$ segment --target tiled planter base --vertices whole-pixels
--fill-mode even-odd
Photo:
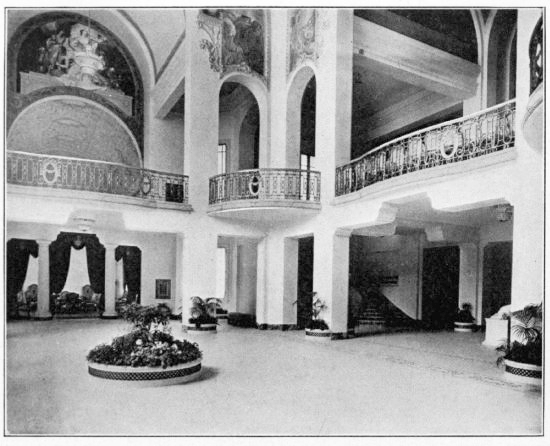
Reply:
[[[329,330],[307,329],[306,327],[305,332],[306,339],[321,342],[330,341],[331,339],[331,331]]]
[[[198,378],[201,372],[201,360],[197,360],[189,363],[168,367],[164,369],[160,367],[135,367],[108,365],[88,362],[88,371],[90,375],[104,379],[122,382],[129,384],[141,386],[161,386],[185,383],[192,381]]]
[[[474,324],[472,323],[454,322],[454,331],[457,332],[464,332],[464,333],[468,332],[472,332],[474,327]]]
[[[217,332],[217,324],[201,324],[199,327],[193,324],[191,325],[185,325],[183,328],[185,332],[193,334],[216,334]]]
[[[505,359],[505,376],[508,381],[518,384],[527,384],[541,386],[542,376],[542,367],[534,365],[517,362]]]

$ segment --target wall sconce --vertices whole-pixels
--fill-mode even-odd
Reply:
[[[510,220],[512,218],[513,214],[513,207],[507,204],[500,204],[502,205],[497,205],[495,209],[497,221],[502,222],[506,222]]]

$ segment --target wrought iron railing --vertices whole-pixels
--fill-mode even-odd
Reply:
[[[348,194],[384,180],[420,170],[463,161],[506,149],[514,146],[515,132],[515,101],[509,101],[475,114],[432,126],[396,139],[380,146],[345,165],[336,168],[335,192],[337,196]]]
[[[15,151],[7,151],[6,164],[6,179],[9,184],[87,191],[134,197],[155,201],[182,203],[188,204],[188,177],[184,176],[100,161],[46,155]]]
[[[225,174],[221,174],[210,178],[209,187],[209,205],[237,200],[253,200],[257,199],[280,200],[296,200],[320,202],[320,173],[316,171],[293,169],[274,169],[260,169],[246,170]]]
[[[543,61],[544,53],[544,30],[542,17],[537,24],[531,38],[529,47],[530,69],[530,91],[531,93],[543,82],[544,60]]]

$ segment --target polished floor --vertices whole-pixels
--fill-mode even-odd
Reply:
[[[221,325],[218,335],[194,335],[203,353],[203,372],[199,381],[178,386],[135,388],[89,376],[84,356],[96,344],[109,341],[128,327],[124,321],[82,320],[56,320],[47,322],[9,322],[6,327],[6,423],[8,435],[35,434],[62,435],[298,435],[321,436],[339,435],[382,436],[413,435],[540,435],[542,428],[542,399],[540,390],[508,384],[495,364],[496,352],[481,346],[483,334],[460,334],[451,332],[387,334],[326,343],[307,341],[302,332],[261,331]],[[183,337],[180,325],[172,321],[172,334]]]

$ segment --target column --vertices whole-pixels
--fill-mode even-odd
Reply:
[[[263,297],[263,306],[264,322],[271,326],[282,327],[296,324],[296,307],[294,303],[297,299],[298,243],[298,239],[278,235],[270,235],[265,244],[266,248],[263,253],[259,253],[258,262],[259,268],[263,264],[266,269],[265,274],[259,271],[258,276],[258,283],[265,282],[265,287]]]
[[[265,167],[279,168],[298,167],[296,166],[289,166],[286,162],[287,107],[287,53],[289,44],[286,31],[289,11],[286,9],[272,9],[270,12],[272,30],[282,30],[285,32],[279,33],[272,33],[270,42],[271,46],[270,85],[270,106],[272,111],[276,109],[276,113],[271,112],[269,118],[270,132],[270,145],[268,165]]]
[[[209,191],[209,178],[217,174],[217,149],[219,134],[219,108],[220,68],[212,67],[209,60],[210,54],[206,48],[201,48],[201,41],[212,39],[206,31],[199,28],[199,20],[207,30],[217,30],[221,25],[219,20],[204,15],[198,10],[186,10],[185,65],[185,85],[184,150],[184,173],[189,176],[189,201],[199,216],[205,213],[208,207]]]
[[[39,252],[38,287],[37,308],[35,316],[35,319],[42,320],[47,320],[52,319],[52,315],[50,311],[50,267],[49,248],[51,241],[49,240],[39,239],[37,241],[39,248]]]
[[[256,321],[259,327],[264,327],[267,323],[267,305],[266,286],[267,274],[266,267],[267,269],[266,258],[266,238],[264,238],[257,244],[257,271],[256,302]]]
[[[238,288],[238,244],[235,239],[231,239],[229,246],[227,263],[228,262],[229,281],[228,285],[230,293],[229,293],[227,305],[228,305],[228,312],[237,312]]]
[[[313,289],[317,292],[317,296],[324,301],[328,307],[325,314],[320,315],[328,324],[335,337],[347,337],[348,326],[349,262],[349,249],[351,230],[338,230],[334,233],[324,232],[315,233],[314,252],[314,285]]]
[[[199,223],[192,235],[185,234],[183,241],[183,259],[182,314],[182,323],[184,326],[188,323],[189,315],[189,310],[191,306],[190,299],[193,296],[198,296],[202,298],[206,298],[215,296],[216,290],[216,283],[214,276],[216,270],[217,236],[201,228]]]
[[[175,294],[173,297],[173,314],[177,315],[181,312],[183,307],[184,283],[184,234],[178,233],[176,236],[176,267],[175,290]]]
[[[102,317],[110,319],[118,317],[115,308],[116,284],[116,275],[117,267],[115,257],[116,244],[105,243],[105,288],[104,296],[105,308]]]
[[[335,195],[335,167],[350,161],[351,144],[352,76],[353,66],[353,9],[320,9],[318,18],[323,37],[322,41],[319,45],[319,58],[317,62],[316,140],[322,145],[316,153],[317,168],[322,172],[321,191],[322,204],[329,204]]]
[[[529,47],[531,36],[541,15],[541,8],[526,8],[518,10],[516,109],[516,129],[517,165],[514,169],[514,196],[510,203],[514,206],[513,225],[513,237],[512,290],[511,307],[513,311],[519,310],[529,304],[542,303],[544,283],[544,178],[544,160],[541,153],[535,150],[528,144],[523,135],[522,123],[527,110],[530,94]]]
[[[459,264],[459,305],[460,309],[463,303],[470,303],[472,306],[472,314],[476,319],[476,325],[482,325],[481,317],[478,316],[481,312],[480,308],[481,306],[477,299],[477,291],[478,251],[477,244],[473,243],[461,243],[459,246],[460,253]]]

